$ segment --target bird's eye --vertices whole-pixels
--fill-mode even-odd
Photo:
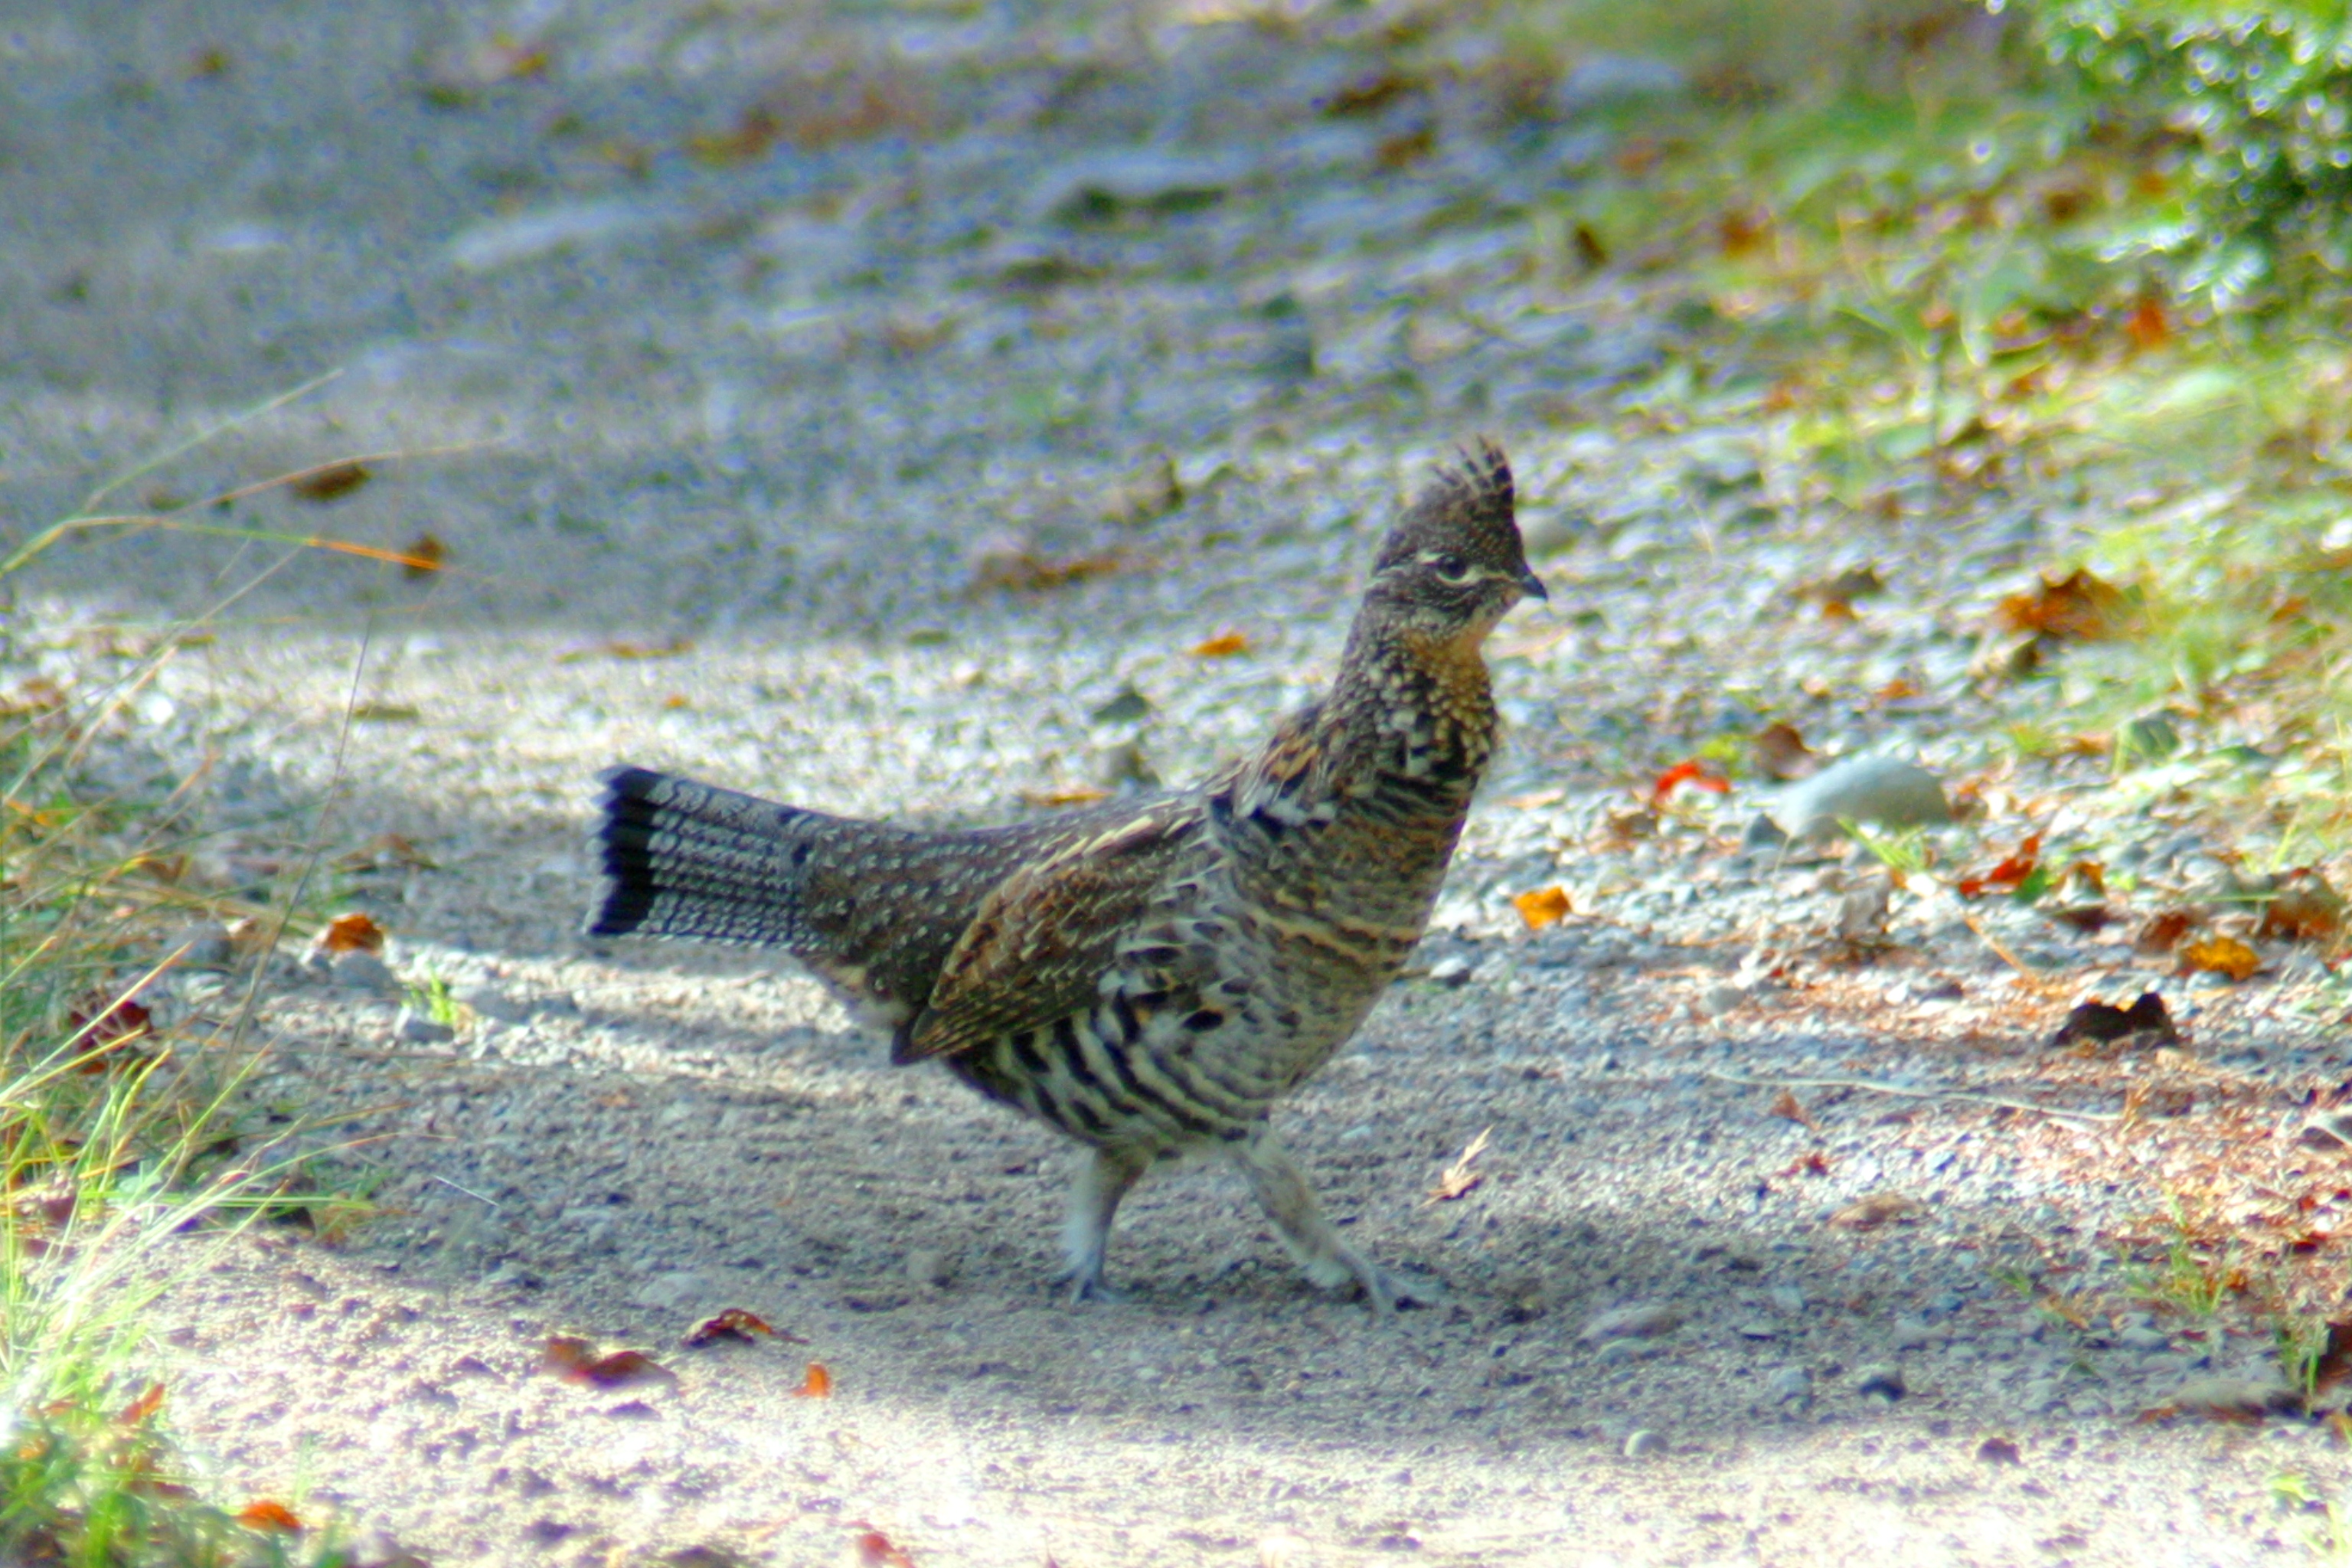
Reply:
[[[1431,558],[1430,563],[1441,580],[1450,584],[1461,584],[1467,581],[1471,574],[1471,567],[1460,555],[1451,552],[1441,552]]]

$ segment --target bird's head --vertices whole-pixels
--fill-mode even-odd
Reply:
[[[1501,448],[1483,438],[1454,465],[1443,468],[1390,530],[1376,558],[1367,600],[1382,607],[1420,640],[1452,645],[1466,634],[1474,646],[1522,598],[1548,599],[1544,586],[1528,566],[1515,515],[1515,483]]]

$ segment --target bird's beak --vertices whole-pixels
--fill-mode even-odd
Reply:
[[[1518,585],[1524,597],[1548,602],[1549,595],[1542,582],[1530,569],[1524,569]]]

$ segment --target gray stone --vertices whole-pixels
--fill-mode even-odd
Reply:
[[[1937,776],[1915,763],[1895,758],[1864,757],[1837,763],[1785,791],[1769,809],[1773,821],[1794,839],[1822,838],[1835,835],[1844,821],[1871,822],[1893,828],[1949,823],[1952,813]]]
[[[1712,1018],[1727,1015],[1739,1007],[1746,999],[1748,994],[1738,986],[1727,984],[1717,984],[1705,989],[1700,998],[1700,1011]]]
[[[1652,1342],[1632,1338],[1617,1338],[1602,1342],[1595,1352],[1597,1361],[1604,1364],[1617,1364],[1650,1359],[1659,1354],[1663,1347]]]
[[[1891,1342],[1896,1350],[1910,1350],[1926,1348],[1931,1341],[1931,1331],[1928,1325],[1920,1318],[1905,1316],[1895,1319]]]
[[[1629,1435],[1625,1440],[1622,1451],[1627,1459],[1641,1459],[1664,1455],[1667,1450],[1667,1442],[1659,1433],[1647,1429],[1637,1429]]]
[[[1775,1310],[1788,1316],[1801,1315],[1805,1310],[1808,1302],[1802,1289],[1793,1285],[1780,1285],[1772,1288],[1768,1293]]]
[[[631,1298],[635,1303],[657,1310],[673,1310],[683,1307],[706,1294],[710,1287],[704,1275],[689,1270],[674,1270],[656,1274],[637,1287]]]
[[[1194,210],[1221,203],[1247,171],[1232,160],[1140,150],[1088,155],[1043,175],[1031,210],[1036,220],[1062,224],[1108,223],[1134,215],[1154,216]]]
[[[529,1016],[528,1006],[491,984],[483,983],[461,986],[452,992],[452,1000],[478,1017],[508,1024],[519,1024]]]
[[[1768,1381],[1767,1391],[1776,1403],[1803,1402],[1811,1399],[1812,1379],[1805,1367],[1790,1365],[1777,1369]]]
[[[945,1251],[934,1248],[919,1248],[908,1251],[903,1267],[910,1281],[919,1286],[933,1288],[943,1286],[950,1276],[953,1268]]]
[[[234,947],[229,932],[215,922],[197,922],[184,928],[168,939],[165,948],[167,953],[178,952],[181,965],[199,969],[224,969],[229,967],[234,959]]]
[[[2152,1326],[2134,1325],[2122,1331],[2117,1337],[2117,1342],[2126,1348],[2141,1352],[2161,1352],[2168,1349],[2171,1342],[2168,1335]]]
[[[1459,987],[1467,984],[1472,977],[1474,967],[1469,960],[1459,954],[1454,954],[1439,960],[1430,968],[1429,976],[1433,983],[1449,987]]]
[[[407,1043],[442,1043],[454,1038],[455,1031],[448,1026],[436,1021],[406,1006],[402,1006],[395,1016],[392,1031],[395,1039]]]
[[[1642,56],[1601,54],[1587,58],[1563,78],[1555,90],[1555,101],[1563,117],[1574,118],[1609,107],[1660,98],[1680,97],[1689,89],[1689,79],[1680,68],[1665,60]]]
[[[1778,1338],[1780,1331],[1777,1325],[1760,1321],[1751,1321],[1738,1325],[1736,1331],[1744,1339],[1759,1342],[1768,1342]]]
[[[1640,1303],[1614,1309],[1597,1315],[1588,1322],[1579,1336],[1588,1343],[1621,1338],[1650,1338],[1673,1332],[1685,1320],[1680,1310],[1667,1303]]]
[[[388,992],[395,986],[397,981],[388,964],[377,954],[353,949],[335,955],[331,962],[331,973],[334,984],[344,988]]]

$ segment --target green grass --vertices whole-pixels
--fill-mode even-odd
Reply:
[[[256,1103],[248,1087],[267,1052],[248,1037],[257,970],[295,912],[308,877],[281,889],[279,908],[262,910],[189,884],[182,789],[139,800],[110,797],[90,784],[83,761],[124,730],[121,710],[197,623],[149,635],[150,653],[112,679],[70,689],[31,678],[0,681],[0,1562],[109,1568],[233,1568],[343,1563],[341,1525],[314,1518],[292,1532],[236,1510],[254,1500],[212,1499],[171,1441],[171,1361],[150,1336],[157,1304],[256,1226],[298,1217],[330,1237],[365,1214],[364,1194],[335,1184],[332,1163],[294,1148],[320,1126]],[[181,963],[171,938],[192,920],[257,916],[262,935],[206,1005],[226,1017],[205,1024],[146,1010],[144,997]],[[93,509],[121,479],[93,494],[80,514],[35,535],[0,565],[0,595],[47,544],[78,529],[178,525],[172,517],[100,517]],[[0,668],[30,667],[10,622],[0,622]]]

